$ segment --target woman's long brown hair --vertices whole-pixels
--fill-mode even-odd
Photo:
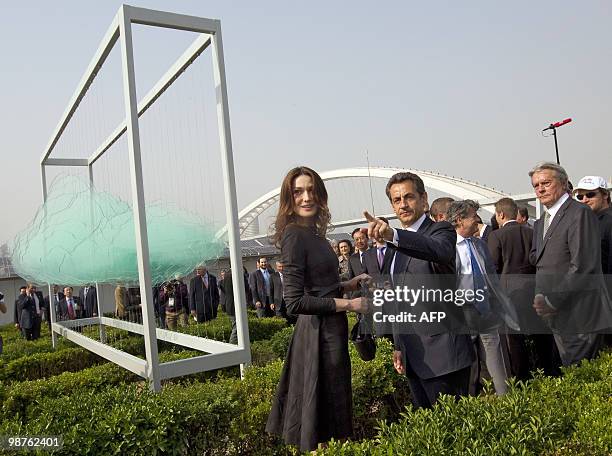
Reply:
[[[275,221],[271,227],[272,232],[271,237],[273,244],[280,248],[280,242],[286,228],[290,225],[296,223],[296,215],[294,209],[293,184],[296,178],[302,175],[310,176],[313,182],[314,201],[318,208],[314,224],[317,234],[324,237],[330,226],[331,215],[328,206],[328,195],[323,181],[317,172],[305,166],[301,166],[292,169],[288,172],[283,181],[281,187],[279,203],[279,207]]]

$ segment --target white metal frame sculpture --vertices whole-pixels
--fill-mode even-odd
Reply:
[[[98,317],[77,320],[57,322],[54,306],[51,306],[52,338],[55,347],[58,334],[119,365],[149,380],[151,390],[160,391],[161,380],[240,364],[242,368],[251,362],[250,346],[245,301],[244,277],[237,273],[233,282],[236,309],[237,345],[156,328],[153,305],[142,171],[139,126],[139,118],[202,52],[210,46],[212,53],[220,143],[222,162],[230,260],[235,271],[243,271],[239,243],[238,214],[224,62],[220,21],[123,5],[112,22],[59,123],[41,159],[41,174],[44,203],[47,199],[46,166],[77,166],[88,167],[90,181],[93,185],[93,165],[123,134],[127,134],[140,290],[142,299],[143,324],[139,324],[104,317],[98,308]],[[88,159],[49,158],[55,147],[101,67],[117,42],[120,43],[126,118]],[[137,103],[132,36],[132,24],[137,24],[196,32],[201,34],[141,101]],[[104,325],[144,335],[146,361],[104,344]],[[158,339],[206,352],[207,355],[159,364],[157,345]],[[101,343],[72,330],[76,325],[100,325]]]

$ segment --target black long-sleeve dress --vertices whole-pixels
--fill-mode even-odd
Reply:
[[[326,239],[316,235],[315,229],[294,225],[286,228],[281,243],[281,254],[284,267],[284,293],[288,312],[299,315],[288,351],[278,387],[266,428],[268,432],[282,435],[286,443],[299,446],[302,451],[316,450],[319,442],[350,437],[352,433],[352,407],[351,368],[348,347],[348,324],[345,312],[336,312],[333,298],[340,297],[338,266],[337,257]]]

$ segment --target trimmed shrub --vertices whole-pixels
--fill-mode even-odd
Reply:
[[[44,353],[54,351],[50,337],[41,338],[34,341],[29,341],[19,338],[14,339],[8,342],[4,338],[4,347],[2,355],[0,355],[0,366],[13,360],[38,353]],[[58,345],[56,350],[67,348],[73,348],[78,346],[65,338],[60,337],[58,340]]]
[[[139,381],[144,382],[142,378],[123,368],[112,363],[106,363],[74,372],[66,372],[51,378],[28,381],[6,385],[0,384],[0,399],[2,399],[0,413],[4,418],[19,417],[28,419],[28,413],[36,408],[38,402],[45,398],[72,395],[79,391],[95,390],[107,386],[112,386]],[[234,367],[226,369],[204,372],[165,381],[164,385],[174,383],[187,383],[196,381],[204,381],[219,378],[239,378],[239,367]],[[200,352],[189,351],[160,353],[159,358],[160,362],[167,362],[194,357],[202,354]]]
[[[280,330],[273,335],[270,340],[271,346],[274,352],[278,358],[284,359],[288,350],[289,345],[293,335],[294,327],[290,326]]]
[[[251,350],[252,364],[255,366],[262,366],[266,365],[275,360],[279,358],[273,348],[271,341],[267,340],[259,340],[261,341],[256,341],[251,344]]]
[[[63,372],[75,372],[102,362],[102,358],[87,350],[79,348],[68,348],[62,350],[45,353],[39,353],[19,358],[10,362],[0,370],[0,380],[9,383],[14,381],[33,380],[57,375]]]
[[[201,337],[205,337],[227,342],[231,334],[231,323],[229,317],[225,314],[220,312],[216,319],[203,323],[196,323],[190,320],[190,325],[186,327],[179,327],[178,331]],[[279,318],[257,318],[254,314],[250,313],[248,315],[249,333],[251,342],[259,340],[269,339],[277,332],[287,327],[286,320]]]
[[[457,401],[448,396],[444,397],[430,410],[407,408],[400,421],[395,423],[379,422],[380,431],[374,440],[359,442],[335,442],[323,453],[333,455],[365,455],[412,454],[477,455],[537,454],[562,455],[609,455],[612,451],[612,439],[610,429],[610,413],[612,409],[612,356],[608,353],[592,363],[583,362],[581,366],[565,369],[563,378],[538,377],[526,384],[514,385],[505,396],[467,397]]]
[[[283,365],[280,359],[261,367],[253,367],[246,370],[244,379],[231,378],[223,370],[214,382],[203,381],[209,373],[195,377],[197,381],[181,379],[177,382],[168,382],[161,393],[156,395],[148,392],[145,382],[140,381],[135,385],[123,385],[138,379],[133,375],[112,364],[96,366],[78,373],[67,373],[42,381],[14,384],[8,391],[0,386],[0,395],[4,394],[3,416],[5,420],[0,426],[0,434],[63,434],[65,444],[63,454],[219,454],[289,454],[295,451],[283,445],[279,438],[265,434],[265,425]],[[392,416],[384,405],[371,405],[380,403],[379,395],[392,394],[396,375],[383,380],[388,371],[386,363],[390,361],[391,346],[382,344],[377,359],[369,364],[357,359],[351,349],[354,372],[355,421],[358,428],[368,428],[370,420]],[[159,354],[162,361],[198,355],[196,352]]]

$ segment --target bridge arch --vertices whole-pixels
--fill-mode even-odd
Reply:
[[[456,199],[471,199],[479,201],[488,201],[495,200],[508,195],[501,191],[476,182],[470,181],[462,178],[429,171],[391,167],[352,167],[326,171],[319,174],[324,181],[361,177],[388,178],[399,172],[411,172],[420,176],[423,180],[426,189],[433,189],[451,196]],[[279,200],[280,186],[256,199],[239,212],[239,225],[241,234],[267,209]],[[227,228],[223,227],[217,234],[217,238],[225,236]]]

